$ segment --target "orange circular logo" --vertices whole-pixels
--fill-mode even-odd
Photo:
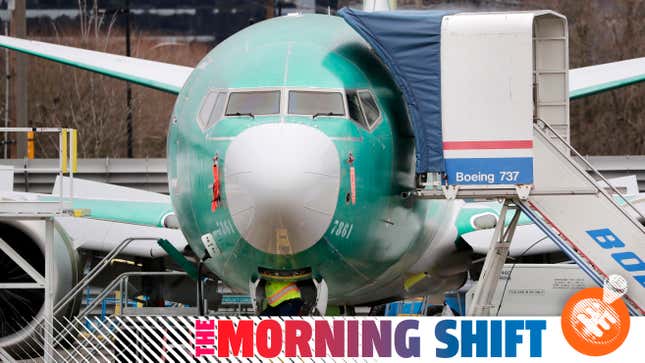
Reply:
[[[629,312],[626,305],[620,298],[626,291],[626,280],[619,275],[612,275],[605,281],[604,288],[589,288],[579,291],[571,297],[565,306],[561,316],[561,325],[565,338],[572,347],[581,353],[591,356],[599,356],[608,354],[619,348],[626,338],[630,327],[630,321]]]

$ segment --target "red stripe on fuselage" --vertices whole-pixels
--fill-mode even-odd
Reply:
[[[509,141],[451,141],[443,142],[443,150],[462,150],[485,149],[529,149],[533,147],[533,143],[532,140],[513,140]]]

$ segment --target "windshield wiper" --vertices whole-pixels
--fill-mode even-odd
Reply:
[[[255,118],[254,114],[250,112],[246,112],[242,113],[238,112],[234,112],[236,113],[226,114],[226,116],[248,116],[252,118]]]
[[[313,115],[312,118],[316,118],[319,116],[344,116],[344,114],[331,112],[320,112]]]

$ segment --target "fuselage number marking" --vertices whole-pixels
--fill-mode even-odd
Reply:
[[[330,232],[331,235],[343,238],[345,239],[349,239],[351,235],[354,226],[353,223],[345,222],[344,221],[334,220],[332,228]]]
[[[227,219],[223,220],[220,220],[216,221],[216,228],[214,232],[215,232],[216,236],[222,236],[231,235],[235,233],[235,230],[233,226],[231,221]]]

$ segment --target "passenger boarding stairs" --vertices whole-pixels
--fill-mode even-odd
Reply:
[[[416,197],[425,199],[448,198],[468,199],[473,198],[504,198],[506,202],[499,219],[504,222],[507,209],[515,209],[519,218],[519,211],[524,213],[601,287],[609,275],[617,274],[627,279],[627,291],[624,298],[632,314],[645,315],[645,226],[638,220],[645,221],[645,217],[604,178],[590,164],[585,165],[597,175],[598,181],[575,160],[574,156],[584,160],[551,126],[540,120],[534,122],[533,157],[534,182],[532,186],[500,186],[476,185],[429,187],[416,191]],[[470,311],[476,315],[486,315],[492,296],[499,273],[506,257],[517,219],[513,218],[508,225],[499,224],[489,254],[497,257],[485,262],[483,274],[490,276],[487,287],[480,281],[479,311]]]
[[[644,220],[640,212],[616,191],[608,193],[605,186],[611,185],[597,172],[603,183],[599,183],[572,158],[569,150],[584,160],[579,154],[546,123],[539,121],[534,126],[534,186],[526,200],[519,200],[518,206],[537,225],[600,286],[609,275],[616,274],[623,276],[627,281],[628,290],[624,298],[634,314],[645,315],[645,228],[638,219]]]
[[[413,191],[413,197],[427,199],[505,199],[501,210],[470,312],[477,315],[490,314],[492,297],[520,216],[522,211],[591,276],[601,286],[610,275],[622,275],[611,282],[626,281],[627,289],[625,300],[634,314],[645,314],[645,227],[637,220],[644,217],[614,189],[610,194],[604,188],[612,186],[598,173],[601,184],[583,170],[571,156],[576,153],[568,143],[570,86],[568,26],[566,16],[550,11],[493,13],[461,13],[439,16],[441,28],[430,35],[441,37],[439,50],[432,41],[425,44],[417,40],[432,33],[424,27],[415,26],[415,21],[425,21],[436,15],[427,14],[427,19],[397,22],[397,36],[393,36],[381,14],[373,20],[371,15],[341,14],[373,47],[399,86],[408,107],[417,149],[417,169],[423,188]],[[434,79],[440,74],[440,84],[425,84],[425,79]],[[506,214],[512,209],[514,214],[507,224]]]

